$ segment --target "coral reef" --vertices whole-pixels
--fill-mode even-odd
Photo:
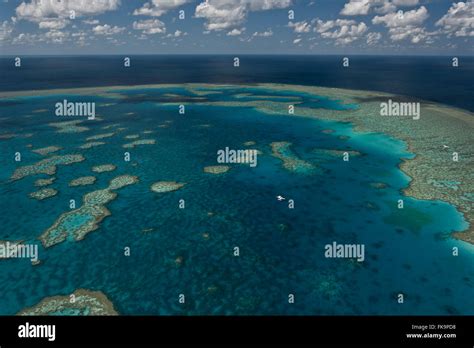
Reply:
[[[111,301],[102,292],[83,289],[78,289],[70,295],[46,297],[37,304],[31,307],[22,310],[16,315],[23,316],[38,316],[50,315],[73,316],[105,316],[118,315]]]
[[[41,200],[52,197],[58,194],[58,191],[54,189],[50,188],[44,188],[34,192],[30,193],[29,196],[38,200]]]
[[[89,128],[82,126],[77,126],[83,122],[84,121],[78,120],[73,120],[71,121],[57,122],[53,123],[49,123],[50,126],[57,128],[57,133],[78,133],[83,132],[89,130]]]
[[[31,151],[33,152],[45,156],[43,155],[47,155],[51,153],[56,152],[62,149],[61,147],[55,146],[49,146],[47,147],[41,148],[33,150]]]
[[[96,177],[92,176],[83,176],[85,177],[80,177],[72,180],[70,181],[69,186],[73,187],[77,186],[81,186],[90,185],[94,184],[96,180]]]
[[[220,174],[228,172],[230,170],[230,166],[222,165],[218,165],[216,166],[208,166],[204,167],[203,171],[206,173],[215,174]]]
[[[111,164],[103,164],[105,165],[100,165],[92,167],[92,169],[91,169],[93,172],[100,173],[113,171],[117,168],[115,165]]]
[[[44,179],[37,179],[34,184],[36,187],[40,187],[47,186],[53,183],[54,182],[56,178],[54,177],[50,177],[52,178]]]
[[[274,142],[270,144],[272,149],[272,155],[279,159],[283,162],[283,167],[288,170],[293,172],[300,173],[308,173],[312,172],[315,168],[312,164],[301,159],[291,150],[291,143],[287,142]]]
[[[128,143],[121,146],[124,148],[133,148],[139,145],[152,145],[156,143],[156,140],[154,139],[143,139],[139,140],[136,140],[130,143]]]
[[[86,160],[82,155],[78,154],[69,154],[60,156],[59,155],[44,159],[32,165],[29,165],[17,168],[11,177],[12,180],[18,180],[31,175],[42,174],[55,175],[58,165],[68,165]]]
[[[107,188],[90,192],[84,195],[82,206],[74,210],[63,213],[50,228],[47,229],[39,238],[45,247],[50,247],[64,241],[69,238],[76,241],[80,241],[89,233],[99,228],[99,224],[103,219],[112,213],[104,206],[117,197],[117,193],[113,191],[138,182],[139,180],[137,176],[123,175],[112,179]]]
[[[81,149],[89,149],[95,147],[100,146],[105,144],[105,142],[88,142],[78,147]]]
[[[163,193],[177,190],[185,186],[185,183],[180,183],[173,181],[162,181],[154,183],[151,187],[151,190],[158,193]]]

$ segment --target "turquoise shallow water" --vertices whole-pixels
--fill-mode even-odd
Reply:
[[[474,314],[474,279],[474,250],[472,246],[447,237],[449,232],[466,228],[467,224],[454,207],[442,202],[417,200],[401,196],[401,191],[410,181],[397,167],[403,157],[411,157],[404,143],[381,134],[355,134],[350,124],[284,116],[271,116],[250,108],[195,105],[188,99],[185,117],[177,114],[177,106],[161,103],[180,99],[165,94],[183,95],[189,98],[198,97],[180,88],[122,91],[126,98],[118,99],[62,95],[58,96],[21,98],[0,104],[2,129],[19,135],[12,139],[0,140],[1,156],[0,187],[1,240],[23,240],[39,243],[37,239],[69,206],[70,198],[80,202],[85,193],[108,187],[109,180],[121,174],[137,175],[141,182],[118,190],[116,199],[106,205],[112,214],[80,242],[69,240],[47,249],[40,246],[41,265],[31,266],[28,260],[0,260],[0,314],[13,314],[40,301],[43,297],[70,293],[79,288],[103,291],[121,314],[317,314]],[[19,150],[22,154],[22,165],[35,163],[45,157],[32,152],[27,143],[34,149],[52,145],[64,148],[56,154],[81,153],[86,161],[59,167],[52,187],[59,191],[57,196],[39,202],[27,196],[35,190],[34,180],[48,175],[30,176],[14,182],[8,181],[17,166],[12,154]],[[42,109],[52,110],[56,101],[63,99],[98,102],[97,111],[102,121],[84,121],[89,131],[73,134],[59,134],[47,123],[59,121],[51,112],[33,112]],[[221,94],[204,96],[214,101],[252,100],[252,96],[236,97],[242,93],[251,93],[276,101],[297,96],[307,107],[344,110],[358,105],[344,105],[320,96],[234,87]],[[216,164],[216,151],[225,148],[242,149],[245,141],[256,141],[255,148],[261,151],[256,168],[233,164],[230,171],[221,175],[205,174],[203,167]],[[319,167],[313,174],[297,174],[284,169],[280,160],[271,155],[271,142],[290,141],[292,151],[300,158]],[[334,242],[364,244],[366,254],[364,263],[324,258],[324,245]],[[339,159],[320,160],[317,149],[355,150],[363,154],[346,163]],[[115,131],[119,127],[127,128],[109,138],[101,139],[106,145],[90,149],[78,149],[89,136]],[[152,193],[149,186],[158,181],[174,181],[187,183],[181,190],[162,194]],[[123,136],[140,133],[140,139],[156,139],[156,144],[124,149],[121,145],[132,142]],[[92,186],[67,187],[71,179],[92,174],[98,178]],[[117,170],[98,174],[91,171],[93,165],[116,164]],[[295,209],[289,210],[286,204],[275,199],[278,194],[295,199]],[[403,213],[395,207],[399,198],[406,200]],[[387,188],[381,190],[370,186],[375,182],[387,183]],[[450,256],[453,245],[461,248],[459,257]],[[405,304],[398,304],[395,295],[405,293]],[[179,293],[186,294],[186,305],[178,304]],[[132,155],[130,163],[123,160],[124,150]],[[177,209],[180,198],[186,201],[186,209]],[[288,304],[288,293],[295,294],[295,304]],[[234,246],[240,247],[240,257],[233,257]],[[124,247],[130,247],[131,257],[123,256]],[[334,134],[321,133],[325,129],[334,129]],[[182,256],[181,266],[174,261]],[[100,129],[118,123],[116,127]]]

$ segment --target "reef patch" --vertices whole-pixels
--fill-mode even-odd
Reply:
[[[93,291],[85,289],[78,289],[71,294],[63,296],[54,296],[45,298],[35,305],[24,309],[16,314],[20,316],[38,316],[48,315],[71,316],[105,316],[118,315],[118,313],[115,309],[112,302],[107,298],[105,294],[99,291]],[[70,300],[74,297],[74,301]]]
[[[162,193],[168,192],[175,191],[185,186],[185,183],[180,183],[173,181],[161,181],[153,184],[152,183],[151,189],[153,192]]]

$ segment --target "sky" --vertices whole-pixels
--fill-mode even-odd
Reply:
[[[474,55],[474,0],[456,1],[448,0],[97,0],[0,0],[0,55],[18,55],[143,54],[357,54],[418,55]]]

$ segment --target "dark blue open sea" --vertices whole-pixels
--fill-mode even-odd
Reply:
[[[398,167],[402,159],[411,157],[404,142],[379,133],[355,133],[351,124],[265,114],[251,107],[208,106],[188,104],[185,117],[177,117],[176,105],[161,103],[181,96],[192,98],[200,97],[180,86],[113,91],[122,96],[33,95],[0,101],[1,134],[12,133],[16,136],[0,140],[0,240],[19,240],[39,244],[41,264],[32,266],[28,260],[0,260],[0,314],[13,314],[50,296],[71,294],[77,288],[103,291],[121,314],[169,315],[236,314],[331,315],[474,314],[474,247],[449,237],[449,233],[467,228],[463,215],[446,202],[418,200],[406,197],[403,217],[399,218],[394,204],[410,180]],[[342,68],[339,57],[292,57],[242,56],[240,69],[232,68],[232,57],[184,56],[132,56],[132,68],[122,68],[122,56],[102,57],[23,57],[21,70],[12,68],[12,59],[0,58],[0,87],[2,91],[190,82],[236,84],[218,94],[204,95],[209,102],[228,102],[261,98],[285,100],[289,93],[237,86],[244,83],[271,82],[393,92],[416,97],[474,111],[473,58],[460,58],[460,68],[451,68],[449,57],[353,57],[350,68]],[[97,229],[78,242],[72,238],[46,249],[37,238],[68,210],[70,198],[80,202],[86,193],[105,188],[111,179],[122,174],[136,175],[140,181],[117,191],[117,197],[106,205],[110,212]],[[29,197],[37,178],[49,178],[45,173],[13,181],[9,179],[19,164],[12,160],[14,152],[22,152],[22,165],[30,165],[52,155],[83,154],[85,161],[57,167],[56,180],[49,186],[59,191],[56,196],[39,201]],[[100,120],[81,133],[59,133],[49,123],[58,121],[52,113],[54,103],[65,98],[71,101],[96,101]],[[216,150],[228,147],[240,150],[250,140],[260,152],[257,168],[235,164],[227,173],[215,175],[202,172],[205,166],[216,165]],[[296,173],[283,168],[282,161],[271,155],[271,142],[292,142],[292,152],[305,162],[317,164],[321,169],[313,173]],[[333,241],[366,245],[365,262],[324,258],[324,246]],[[314,95],[292,92],[306,107],[341,110],[356,107]],[[320,161],[318,149],[359,151],[362,155],[353,159],[350,166],[339,160]],[[175,181],[187,184],[177,191],[160,194],[150,191],[150,186],[157,181]],[[124,137],[138,135],[138,139],[155,139],[155,145],[141,145],[130,149],[132,160],[125,163],[123,145],[132,141]],[[92,136],[112,132],[112,136],[101,139],[105,144],[88,149],[78,148]],[[98,178],[92,186],[68,187],[70,180],[89,174]],[[55,145],[62,149],[45,157],[30,150]],[[114,164],[118,169],[100,174],[91,171],[93,165]],[[293,211],[274,198],[281,194],[296,201]],[[449,251],[454,245],[460,248],[461,257],[452,257]],[[396,303],[399,292],[405,294],[405,304]],[[178,304],[178,294],[186,294],[186,304]],[[179,199],[186,200],[186,209],[177,209]],[[296,295],[294,304],[287,303],[289,293]],[[370,184],[379,182],[387,184],[383,190]],[[240,247],[240,257],[233,256],[233,247]],[[131,256],[124,257],[124,247],[131,247]]]
[[[22,57],[23,66],[20,70],[14,67],[12,57],[0,58],[0,91],[122,85],[133,85],[163,83],[184,83],[188,82],[205,83],[283,83],[303,85],[310,85],[390,92],[396,94],[412,96],[474,111],[474,85],[471,80],[474,73],[474,57],[459,57],[459,67],[453,68],[451,64],[452,57],[360,56],[350,56],[350,65],[347,69],[342,66],[342,56],[264,56],[244,55],[240,56],[240,68],[233,68],[233,56],[185,56],[138,56],[128,55],[131,59],[131,68],[123,68],[123,56],[41,57]]]

